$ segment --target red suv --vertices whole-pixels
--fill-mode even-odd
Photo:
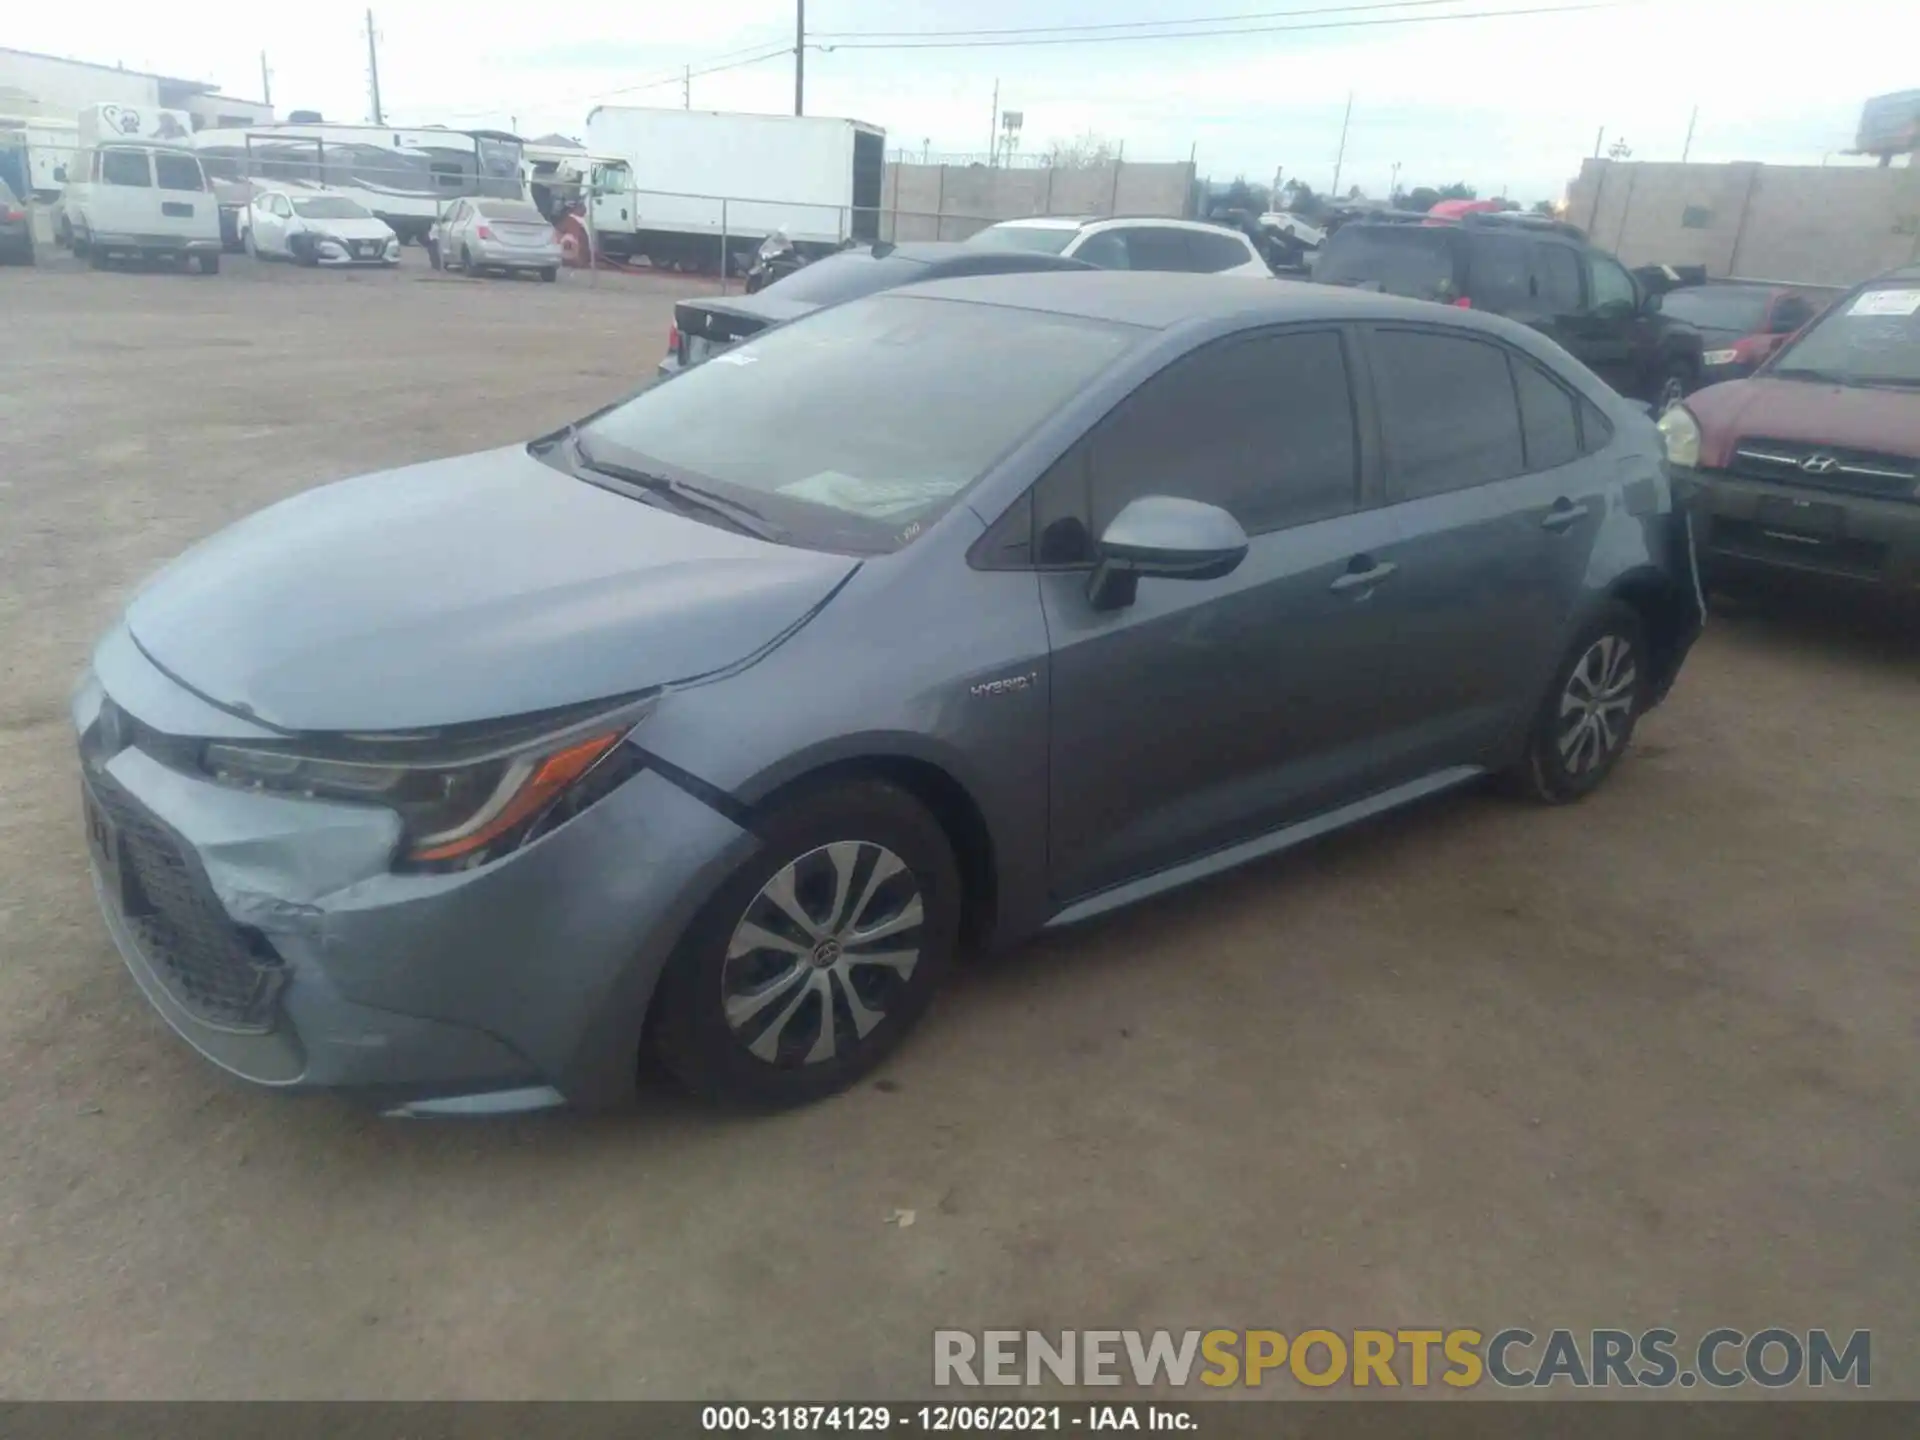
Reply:
[[[1868,282],[1842,298],[1773,355],[1752,377],[1700,389],[1660,418],[1670,465],[1695,490],[1699,553],[1711,570],[1763,567],[1820,573],[1879,585],[1907,594],[1920,593],[1920,267],[1909,267]]]

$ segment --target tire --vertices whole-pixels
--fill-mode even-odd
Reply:
[[[480,272],[476,268],[472,259],[469,247],[463,244],[461,248],[461,269],[463,274],[477,278]]]
[[[220,267],[220,255],[216,253],[203,253],[196,257],[197,274],[204,276],[216,275]]]
[[[429,239],[424,243],[427,253],[430,268],[436,271],[440,271],[444,268],[438,245]]]
[[[257,262],[264,258],[258,249],[251,227],[247,227],[242,233],[242,247],[245,254],[249,259]]]
[[[75,251],[76,255],[84,255],[91,269],[100,270],[107,268],[109,257],[107,250],[94,245],[89,234],[84,238],[76,238]]]
[[[311,268],[318,266],[317,249],[311,239],[303,234],[298,234],[289,238],[288,245],[289,252],[297,264]]]
[[[74,232],[66,216],[63,214],[58,217],[55,227],[55,242],[58,247],[79,253],[75,248]]]
[[[1601,786],[1625,753],[1649,693],[1649,651],[1642,622],[1631,606],[1612,601],[1578,634],[1558,671],[1531,729],[1524,758],[1509,776],[1523,797],[1545,804],[1564,804],[1583,798]]]
[[[557,280],[558,272],[558,267],[549,266],[544,268],[539,272],[540,280],[546,283],[552,283]]]
[[[960,875],[947,837],[933,817],[909,794],[881,781],[859,780],[806,791],[776,808],[756,827],[764,842],[760,851],[724,882],[690,927],[660,983],[649,1021],[649,1038],[658,1060],[689,1092],[712,1103],[775,1110],[812,1101],[844,1089],[879,1064],[921,1016],[954,956],[961,912]],[[783,884],[793,898],[790,909],[773,896]],[[861,955],[888,956],[889,962],[860,962]],[[830,914],[843,894],[840,917]]]

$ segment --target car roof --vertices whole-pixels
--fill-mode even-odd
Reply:
[[[995,222],[988,228],[1009,229],[1077,230],[1093,222],[1094,217],[1033,216],[1008,219]]]
[[[1238,319],[1248,324],[1365,319],[1416,321],[1506,332],[1507,323],[1492,316],[1374,292],[1271,278],[1160,272],[1096,270],[1072,275],[1038,272],[932,280],[912,288],[921,297],[1007,307],[1162,330],[1190,321]]]

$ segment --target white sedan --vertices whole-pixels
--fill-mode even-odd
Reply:
[[[400,262],[400,244],[394,230],[352,199],[338,194],[256,189],[244,215],[242,241],[248,254],[257,258],[286,258],[301,264],[331,266],[366,265],[397,266]]]

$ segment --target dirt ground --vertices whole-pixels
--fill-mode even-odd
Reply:
[[[1881,610],[1789,595],[1719,616],[1609,788],[1584,806],[1544,812],[1469,792],[968,970],[881,1077],[812,1110],[775,1119],[719,1119],[660,1094],[630,1117],[429,1124],[382,1121],[325,1098],[290,1100],[244,1090],[206,1066],[150,1012],[112,953],[87,885],[65,700],[96,636],[143,575],[196,539],[275,498],[340,476],[526,437],[606,402],[652,371],[677,286],[660,279],[504,283],[433,277],[413,250],[399,273],[343,276],[228,263],[221,276],[0,270],[0,1368],[0,1394],[17,1397],[904,1397],[929,1389],[933,1328],[1500,1326],[1872,1329],[1876,1394],[1920,1396],[1916,1044],[1920,1031],[1920,642]]]

